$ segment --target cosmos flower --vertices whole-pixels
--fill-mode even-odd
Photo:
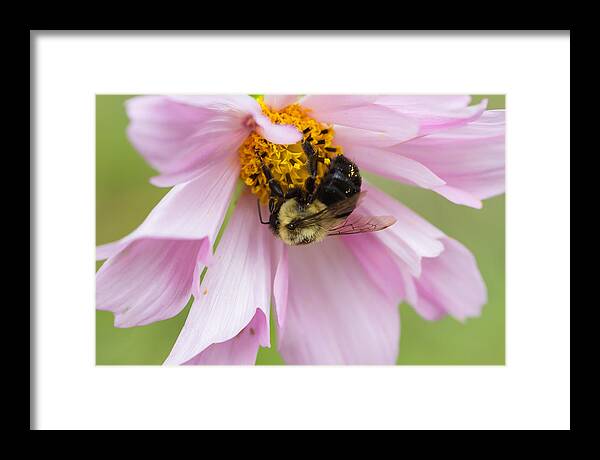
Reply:
[[[257,199],[263,208],[269,199],[270,188],[261,167],[268,164],[274,178],[287,190],[303,186],[309,173],[301,145],[308,137],[318,157],[317,178],[320,182],[335,156],[344,155],[363,170],[436,192],[456,204],[480,208],[482,200],[504,192],[504,111],[486,111],[486,101],[471,106],[468,96],[337,96],[267,96],[258,100],[248,96],[143,96],[127,100],[129,141],[160,174],[150,180],[153,185],[172,188],[137,229],[120,240],[97,247],[97,259],[107,259],[97,273],[97,308],[114,312],[116,327],[141,326],[178,315],[193,295],[194,300],[184,326],[165,364],[254,364],[259,347],[269,347],[271,308],[273,304],[279,351],[287,364],[395,364],[399,349],[400,322],[398,304],[404,300],[429,321],[450,315],[460,320],[479,315],[486,300],[487,292],[473,255],[462,245],[363,179],[362,189],[367,191],[355,212],[368,216],[389,215],[397,220],[395,224],[378,232],[328,237],[319,243],[288,247],[258,220]],[[213,255],[213,247],[240,178],[243,183],[231,218]]]

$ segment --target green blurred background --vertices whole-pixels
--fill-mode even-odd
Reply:
[[[401,319],[401,340],[398,364],[441,364],[502,365],[505,361],[505,197],[501,196],[485,201],[482,211],[455,205],[435,193],[365,174],[368,179],[427,219],[450,236],[460,241],[474,252],[488,289],[489,301],[480,317],[461,323],[451,318],[446,318],[436,322],[425,321],[406,304],[400,305]],[[128,142],[125,131],[128,122],[124,109],[124,101],[132,96],[126,95],[96,95],[96,243],[102,244],[119,239],[137,227],[168,190],[152,186],[147,180],[155,174]],[[174,318],[147,326],[124,329],[113,328],[113,313],[96,311],[96,361],[98,365],[133,364],[160,365],[166,358],[182,327],[192,302]],[[284,364],[277,351],[275,330],[272,330],[272,348],[259,350],[257,365]],[[475,95],[473,103],[488,97],[490,108],[505,108],[504,95]],[[96,269],[103,263],[97,262]]]

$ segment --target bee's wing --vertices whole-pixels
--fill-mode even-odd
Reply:
[[[339,202],[331,204],[324,209],[316,213],[299,220],[295,223],[299,227],[308,226],[316,224],[319,224],[326,227],[331,223],[331,225],[338,222],[340,218],[342,218],[352,212],[357,206],[366,193],[366,190]]]
[[[397,221],[393,216],[369,216],[353,213],[341,224],[329,229],[328,234],[329,236],[336,235],[344,235],[373,232],[382,230],[392,225]]]
[[[317,224],[327,229],[327,235],[343,235],[378,231],[393,225],[397,220],[391,216],[366,216],[356,212],[353,212],[367,192],[365,190],[346,199],[328,206],[320,212],[313,214],[302,219],[295,224],[299,227],[308,226]],[[340,224],[340,219],[345,219],[343,220]]]

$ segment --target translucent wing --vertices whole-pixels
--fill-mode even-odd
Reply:
[[[338,221],[353,211],[357,206],[366,193],[366,190],[341,201],[330,205],[321,211],[306,217],[297,221],[296,226],[300,228],[306,226],[317,224],[325,225],[329,222]]]
[[[345,235],[372,232],[382,230],[392,225],[397,221],[393,216],[369,216],[353,213],[341,224],[328,230],[328,235]]]

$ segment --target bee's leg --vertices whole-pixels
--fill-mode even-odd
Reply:
[[[277,205],[277,200],[273,197],[272,196],[269,200],[268,207],[269,205],[269,212],[272,214],[274,211]]]
[[[303,142],[302,147],[307,157],[307,166],[309,174],[309,178],[315,179],[317,174],[317,161],[318,157],[314,150],[313,146],[308,139]]]
[[[285,195],[285,200],[292,199],[296,199],[299,205],[304,206],[307,204],[308,197],[307,193],[303,190],[299,188],[288,188],[288,190]]]
[[[288,190],[285,195],[285,199],[297,198],[300,197],[301,193],[301,190],[298,188],[288,188]]]
[[[302,146],[305,153],[307,157],[307,167],[309,175],[306,179],[304,184],[306,191],[308,195],[308,202],[312,201],[312,197],[315,191],[316,187],[317,165],[318,156],[316,154],[312,145],[309,141],[310,137],[303,142]]]
[[[273,176],[269,168],[266,164],[262,163],[262,171],[265,176],[268,185],[270,189],[270,193],[271,197],[275,197],[280,199],[284,199],[284,194],[280,184]]]

